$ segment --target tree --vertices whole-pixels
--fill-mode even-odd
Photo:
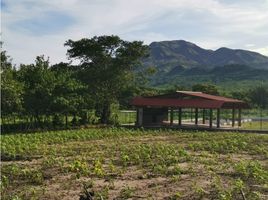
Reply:
[[[203,92],[208,94],[215,95],[219,95],[219,92],[216,86],[217,85],[208,84],[210,83],[199,83],[201,84],[196,84],[192,86],[192,90],[195,91]]]
[[[79,81],[75,78],[75,74],[73,70],[69,67],[67,63],[58,63],[60,64],[52,65],[51,69],[55,76],[55,86],[52,93],[52,101],[51,112],[60,114],[65,115],[65,124],[67,127],[68,119],[68,115],[72,114],[74,116],[78,114],[83,112],[85,110],[89,108],[86,106],[90,104],[88,102],[90,98],[85,91],[86,87]]]
[[[255,105],[263,109],[265,109],[268,105],[268,89],[262,86],[259,86],[249,91],[249,96],[251,101],[253,105]]]
[[[86,38],[77,41],[69,40],[64,45],[69,47],[67,54],[70,59],[79,59],[81,69],[79,77],[81,81],[88,86],[89,92],[94,99],[96,111],[98,111],[100,115],[100,121],[105,124],[109,123],[109,119],[111,114],[111,104],[117,102],[119,97],[126,88],[133,86],[135,79],[135,75],[134,71],[137,66],[139,66],[139,59],[147,55],[148,51],[148,46],[144,45],[141,41],[128,42],[121,39],[117,36],[96,36],[90,39]]]
[[[246,102],[249,102],[249,98],[250,94],[249,96],[249,91],[245,90],[239,90],[231,92],[231,97],[237,99],[242,100]]]
[[[260,116],[261,118],[260,122],[261,130],[262,128],[262,110],[267,108],[268,106],[268,89],[266,87],[262,86],[259,86],[249,91],[249,97],[253,105],[257,106],[259,108],[260,112]]]
[[[40,117],[45,115],[48,116],[51,112],[52,96],[52,92],[55,86],[55,77],[51,70],[49,70],[49,60],[44,58],[44,56],[37,56],[35,64],[27,65],[21,65],[19,72],[19,77],[20,81],[24,83],[25,92],[23,96],[25,110],[30,116],[34,116],[35,119],[38,123],[40,125],[41,118]]]
[[[21,112],[22,108],[22,101],[23,87],[21,83],[16,79],[16,71],[14,67],[12,65],[10,57],[6,55],[6,51],[2,51],[1,54],[1,112],[2,120],[6,117],[18,115]]]
[[[128,87],[125,87],[122,91],[120,96],[119,99],[120,108],[127,109],[131,108],[132,107],[129,103],[132,98],[136,96],[150,96],[158,94],[159,91],[156,89],[150,87],[149,84],[149,78],[156,72],[155,67],[148,67],[145,69],[141,67],[133,72],[134,73],[133,75],[135,78],[129,83]]]

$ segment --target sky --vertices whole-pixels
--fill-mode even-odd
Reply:
[[[21,63],[26,64],[34,63],[36,56],[41,55],[48,56],[51,64],[68,61],[66,56],[67,48],[63,45],[68,39],[77,40],[84,38],[90,38],[96,35],[118,35],[123,39],[128,41],[139,40],[144,41],[145,44],[149,44],[154,41],[173,40],[184,40],[192,42],[203,48],[215,50],[221,47],[226,47],[236,49],[244,49],[258,52],[264,55],[268,56],[268,0],[1,0],[1,41],[4,42],[2,47],[13,59],[13,63],[17,65]]]

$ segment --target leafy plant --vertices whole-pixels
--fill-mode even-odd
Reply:
[[[85,176],[89,174],[89,167],[87,163],[87,162],[79,160],[74,160],[68,167],[68,171],[75,172],[76,174],[76,178],[78,178],[79,179],[81,175],[85,175]]]
[[[251,182],[263,183],[267,183],[268,181],[268,171],[264,169],[258,161],[240,161],[239,163],[235,164],[234,169],[236,174],[242,178],[243,180]]]
[[[94,169],[93,170],[94,174],[95,174],[100,177],[103,177],[105,174],[104,168],[103,168],[102,164],[99,159],[98,159],[94,161]]]
[[[135,190],[135,189],[128,186],[126,186],[122,189],[121,190],[119,196],[119,198],[126,199],[131,198],[132,197]]]

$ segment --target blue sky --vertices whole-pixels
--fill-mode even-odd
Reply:
[[[13,63],[18,65],[21,63],[33,63],[36,56],[44,54],[49,57],[52,64],[63,61],[67,61],[66,56],[66,47],[63,46],[64,42],[69,39],[77,40],[86,37],[91,37],[95,35],[115,34],[126,40],[141,40],[148,44],[153,41],[172,40],[176,40],[181,39],[191,41],[204,48],[214,50],[221,47],[227,47],[237,49],[245,49],[255,51],[268,56],[268,0],[2,0],[1,7],[2,26],[1,27],[3,47],[13,59]]]

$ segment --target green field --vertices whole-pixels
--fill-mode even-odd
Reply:
[[[262,123],[259,121],[254,121],[252,122],[247,122],[242,124],[242,128],[245,129],[260,130],[268,130],[268,121],[263,121]]]
[[[222,132],[213,133],[207,132],[193,132],[165,130],[146,130],[140,129],[136,130],[113,128],[105,128],[101,129],[87,129],[24,134],[1,135],[1,199],[109,199],[215,199],[225,200],[232,199],[268,199],[268,135],[228,133]]]

